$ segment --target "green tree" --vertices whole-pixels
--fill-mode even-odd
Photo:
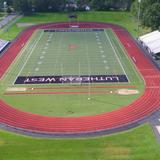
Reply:
[[[160,12],[159,8],[160,2],[159,4],[160,0],[141,0],[140,7],[140,18],[141,24],[145,26],[150,27],[153,29],[157,29],[158,28],[158,24],[160,20],[159,18]],[[138,0],[135,0],[133,4],[132,3],[131,11],[133,15],[137,18],[138,16],[138,6],[139,8]]]
[[[32,5],[32,1],[30,0],[13,0],[13,2],[12,0],[13,6],[15,10],[16,11],[26,13],[30,13],[31,11]]]
[[[154,4],[148,7],[145,11],[143,15],[142,24],[148,27],[151,27],[152,29],[153,30],[158,29],[160,26],[160,3],[154,3]]]

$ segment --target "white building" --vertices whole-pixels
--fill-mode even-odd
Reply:
[[[144,47],[146,47],[149,52],[154,56],[160,56],[160,31],[157,30],[152,32],[139,37],[138,39]]]

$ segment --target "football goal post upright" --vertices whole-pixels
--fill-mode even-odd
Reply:
[[[72,28],[79,28],[78,18],[78,14],[77,16],[76,12],[72,12],[68,14],[69,22],[69,27]]]

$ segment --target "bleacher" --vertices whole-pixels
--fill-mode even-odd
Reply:
[[[6,48],[9,43],[9,41],[4,40],[0,39],[0,55],[2,51]]]
[[[144,35],[140,37],[139,37],[138,41],[139,40],[143,47],[147,49],[148,51],[153,57],[158,59],[158,56],[160,60],[159,54],[160,52],[160,31],[156,30],[157,31],[154,31],[150,33]]]

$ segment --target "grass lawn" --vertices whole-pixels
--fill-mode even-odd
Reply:
[[[58,160],[158,160],[160,157],[160,146],[157,142],[153,134],[151,128],[147,125],[145,125],[140,127],[133,130],[115,135],[103,137],[88,139],[46,139],[30,138],[23,136],[21,136],[2,131],[0,133],[0,159],[3,160],[29,160],[27,159],[36,160],[47,160],[51,159]]]
[[[105,22],[118,24],[126,28],[131,33],[135,36],[137,35],[136,31],[137,25],[135,20],[129,12],[89,12],[88,13],[84,12],[80,12],[78,15],[78,20],[81,21],[90,21]],[[35,24],[43,23],[54,22],[68,21],[68,18],[66,13],[37,13],[31,16],[25,16],[18,21],[9,28],[9,30],[5,31],[0,33],[0,38],[11,40],[16,37],[17,34],[25,28],[23,27],[17,27],[16,23],[26,23],[31,22]]]

